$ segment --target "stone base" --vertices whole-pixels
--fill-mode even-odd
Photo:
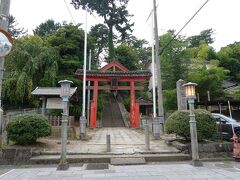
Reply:
[[[236,162],[240,162],[240,157],[234,157]]]
[[[86,140],[87,138],[86,139],[86,134],[84,133],[80,133],[80,138],[79,136],[80,140]]]
[[[160,140],[160,133],[153,133],[154,139],[156,140]]]
[[[192,165],[196,167],[202,167],[203,165],[203,163],[199,160],[194,160],[191,162],[191,166]]]
[[[69,164],[67,162],[63,163],[61,161],[58,165],[57,170],[68,170],[69,168]]]

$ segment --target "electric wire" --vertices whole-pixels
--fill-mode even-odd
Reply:
[[[147,23],[149,19],[153,12],[153,9],[152,9],[146,21]],[[155,7],[158,8],[159,4]]]
[[[76,25],[75,21],[71,12],[66,1],[67,0],[64,0],[66,6],[71,17],[73,24]]]
[[[169,45],[180,33],[193,19],[202,9],[209,1],[210,0],[206,0],[206,1],[194,14],[184,25],[172,38],[163,48],[160,48],[160,50],[159,54],[161,55],[163,52]]]

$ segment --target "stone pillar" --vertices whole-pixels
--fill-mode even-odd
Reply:
[[[194,111],[194,99],[189,99],[188,101],[189,105],[190,115],[189,114],[190,118],[190,122],[189,120],[190,126],[191,143],[191,146],[192,161],[192,165],[197,166],[203,166],[202,162],[199,160],[198,143],[197,132],[196,121]]]
[[[57,168],[57,170],[67,170],[69,167],[69,165],[67,161],[67,132],[68,116],[68,98],[64,98],[63,101],[63,110],[62,117],[61,134],[61,153],[60,162]]]
[[[46,114],[46,99],[48,98],[44,97],[41,97],[42,103],[42,105],[41,114],[44,115]]]
[[[178,110],[187,110],[187,104],[186,97],[184,89],[183,84],[185,84],[185,81],[181,79],[180,79],[176,82],[177,96],[177,100]]]

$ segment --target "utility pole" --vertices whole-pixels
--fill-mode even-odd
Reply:
[[[155,26],[154,30],[155,38],[155,55],[156,59],[157,77],[157,93],[158,99],[157,97],[158,109],[158,114],[159,118],[157,123],[161,124],[160,125],[159,134],[163,134],[163,130],[164,116],[163,103],[162,86],[161,69],[161,65],[159,53],[159,42],[158,31],[157,14],[156,0],[153,0],[153,4],[154,22]]]
[[[87,103],[87,125],[90,126],[90,96],[91,90],[88,90]],[[90,71],[91,69],[91,56],[92,52],[91,54],[91,48],[89,54],[88,70]],[[89,82],[88,80],[88,86],[92,85],[91,84],[90,80]]]
[[[83,73],[84,71],[83,76],[83,95],[82,112],[82,116],[80,118],[80,139],[85,139],[86,133],[86,125],[87,121],[85,113],[86,99],[86,71],[87,55],[87,10],[85,10],[85,24],[84,47],[84,58]]]
[[[8,31],[9,18],[10,4],[10,0],[1,0],[0,3],[0,28],[6,31]],[[2,128],[3,118],[2,101],[2,85],[4,69],[4,57],[0,57],[0,147],[2,144]]]

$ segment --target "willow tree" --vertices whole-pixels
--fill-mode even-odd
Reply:
[[[128,31],[132,32],[132,28],[133,24],[129,22],[129,17],[131,17],[132,16],[128,13],[127,6],[129,0],[72,0],[71,4],[77,9],[81,8],[85,10],[87,9],[90,13],[97,13],[99,16],[104,18],[104,22],[107,26],[109,30],[108,37],[108,39],[109,59],[111,59],[115,58],[114,47],[113,39],[113,35],[114,27],[121,35],[121,40],[123,40],[127,37],[127,33]]]
[[[52,48],[45,46],[44,41],[38,36],[25,36],[14,41],[13,51],[6,58],[5,71],[3,85],[3,97],[6,103],[4,104],[12,104],[10,105],[19,104],[27,104],[31,102],[31,91],[38,86],[55,86],[58,68],[57,60],[58,58],[58,52]]]

